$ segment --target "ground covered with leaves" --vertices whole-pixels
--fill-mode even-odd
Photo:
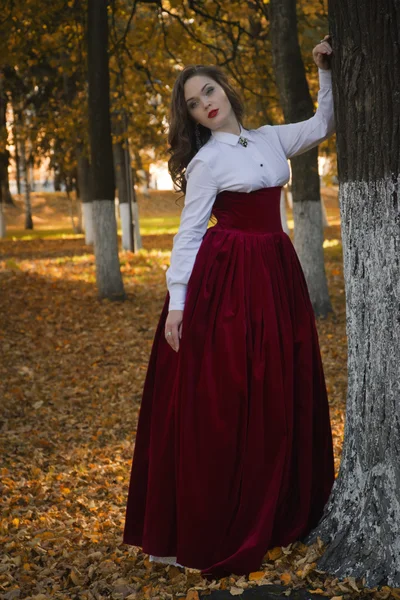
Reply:
[[[0,473],[0,543],[3,549],[0,559],[0,589],[2,598],[63,599],[180,599],[195,600],[216,590],[227,590],[232,595],[245,595],[246,589],[267,584],[286,584],[288,596],[294,588],[307,588],[309,593],[346,599],[368,595],[379,600],[400,596],[389,588],[366,590],[361,582],[349,578],[339,581],[317,569],[317,558],[324,552],[321,541],[308,547],[300,543],[268,550],[260,570],[247,577],[232,576],[212,581],[206,580],[196,570],[156,565],[140,549],[122,544],[122,537],[129,476],[142,389],[153,337],[165,295],[165,271],[169,263],[172,234],[143,235],[144,249],[137,253],[121,252],[120,256],[127,298],[123,304],[97,300],[93,252],[81,236],[56,234],[23,239],[12,230],[8,239],[0,241],[1,333],[0,396],[1,400],[0,433],[1,468]],[[347,380],[344,288],[339,227],[332,208],[325,241],[326,267],[334,313],[317,324],[329,396],[337,470],[340,462]]]

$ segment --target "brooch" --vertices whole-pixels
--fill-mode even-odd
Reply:
[[[248,139],[244,137],[240,136],[238,142],[239,140],[239,145],[240,143],[243,147],[247,147],[248,143]]]

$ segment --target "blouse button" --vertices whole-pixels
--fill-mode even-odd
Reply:
[[[260,164],[261,167],[263,167],[263,164]]]

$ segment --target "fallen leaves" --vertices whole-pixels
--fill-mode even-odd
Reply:
[[[253,572],[249,574],[249,580],[251,581],[255,581],[263,578],[264,576],[264,571],[256,571],[258,572]]]
[[[287,585],[291,582],[292,578],[292,577],[290,573],[283,573],[280,575],[280,579],[282,583],[282,584]]]
[[[283,553],[281,547],[274,547],[274,548],[268,551],[266,556],[267,558],[267,560],[271,560],[274,561],[281,557]]]
[[[121,544],[130,466],[141,394],[154,332],[165,296],[165,272],[173,236],[145,236],[145,249],[138,254],[124,253],[121,258],[128,299],[124,304],[98,302],[94,281],[94,257],[80,238],[0,242],[6,258],[0,264],[0,278],[2,283],[0,394],[3,402],[1,407],[0,540],[3,550],[0,560],[0,590],[6,600],[28,598],[38,600],[79,598],[93,600],[105,598],[136,600],[176,599],[197,600],[214,590],[228,590],[232,596],[241,596],[249,589],[267,585],[277,587],[289,596],[292,590],[307,588],[309,593],[344,600],[368,594],[376,600],[400,599],[400,592],[389,588],[367,591],[361,582],[349,578],[339,581],[315,568],[324,548],[320,540],[310,546],[297,542],[285,548],[275,547],[267,551],[260,569],[247,577],[234,575],[211,581],[202,578],[198,571],[153,563],[139,549]],[[340,461],[346,390],[346,337],[341,257],[334,245],[326,249],[330,289],[335,315],[317,323],[329,396],[337,469]],[[330,236],[339,237],[339,231],[330,227]]]

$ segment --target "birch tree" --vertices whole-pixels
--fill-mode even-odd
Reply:
[[[314,541],[318,535],[329,545],[317,567],[339,576],[365,577],[366,586],[385,585],[400,587],[400,238],[400,27],[400,1],[396,0],[378,3],[374,0],[334,0],[330,7],[330,26],[333,42],[333,83],[337,128],[338,169],[340,187],[339,196],[343,245],[347,319],[348,353],[348,384],[345,435],[341,467],[323,517],[319,524],[306,541]]]

